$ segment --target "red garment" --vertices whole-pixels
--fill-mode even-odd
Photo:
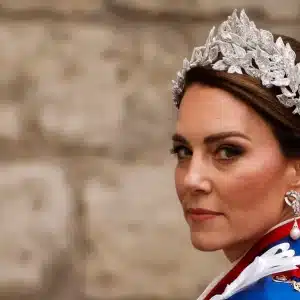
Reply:
[[[300,279],[300,269],[295,269],[297,270],[293,270],[280,273],[277,273],[273,275],[274,277],[277,276],[281,276],[281,275],[286,277],[288,280],[298,278],[296,279]]]
[[[208,300],[214,296],[223,293],[227,285],[234,281],[245,268],[258,256],[271,245],[277,241],[284,238],[288,236],[293,225],[293,221],[290,222],[279,227],[275,229],[264,236],[263,236],[261,240],[257,242],[235,266],[223,277],[209,293],[205,298],[205,300]],[[289,271],[280,274],[284,275],[290,278],[294,276],[300,279],[300,269]]]

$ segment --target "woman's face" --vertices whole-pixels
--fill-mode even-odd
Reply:
[[[207,251],[223,249],[229,258],[234,259],[241,254],[241,248],[244,251],[273,226],[283,219],[284,203],[284,196],[288,189],[291,176],[289,164],[280,151],[279,145],[267,123],[251,108],[227,92],[223,90],[202,85],[194,84],[188,88],[181,102],[176,129],[173,139],[173,151],[178,159],[175,174],[176,190],[183,209],[185,218],[190,228],[192,242],[195,247],[201,250]]]

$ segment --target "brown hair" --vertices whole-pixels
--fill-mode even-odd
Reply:
[[[288,108],[282,105],[275,96],[282,93],[278,87],[269,88],[263,87],[260,81],[248,75],[232,74],[225,72],[213,70],[209,68],[199,67],[195,67],[188,71],[185,78],[185,90],[194,83],[201,83],[210,86],[220,88],[227,91],[243,101],[255,110],[269,125],[279,143],[283,155],[289,158],[300,158],[300,115],[291,113],[294,108]],[[296,63],[300,62],[300,43],[292,38],[280,35],[285,43],[289,43],[296,54]],[[278,36],[274,34],[276,40]]]

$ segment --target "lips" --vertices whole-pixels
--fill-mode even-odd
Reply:
[[[190,208],[186,210],[187,217],[193,220],[194,221],[203,221],[211,219],[223,214],[214,211],[205,209],[197,208]]]

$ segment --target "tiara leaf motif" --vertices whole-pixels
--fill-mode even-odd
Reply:
[[[191,69],[198,66],[211,66],[213,70],[224,71],[231,73],[245,74],[261,80],[262,85],[268,88],[275,86],[280,87],[282,93],[276,96],[281,104],[289,108],[295,106],[293,114],[300,114],[300,63],[295,65],[296,55],[289,43],[285,44],[280,36],[274,43],[274,38],[271,32],[261,29],[257,29],[255,23],[249,19],[244,10],[242,10],[239,18],[235,9],[231,16],[217,28],[213,27],[210,32],[204,46],[195,47],[190,60],[185,58],[183,62],[183,69],[177,73],[177,79],[172,81],[172,86],[173,100],[177,108],[179,107],[182,94],[184,92],[185,78],[186,73]]]

